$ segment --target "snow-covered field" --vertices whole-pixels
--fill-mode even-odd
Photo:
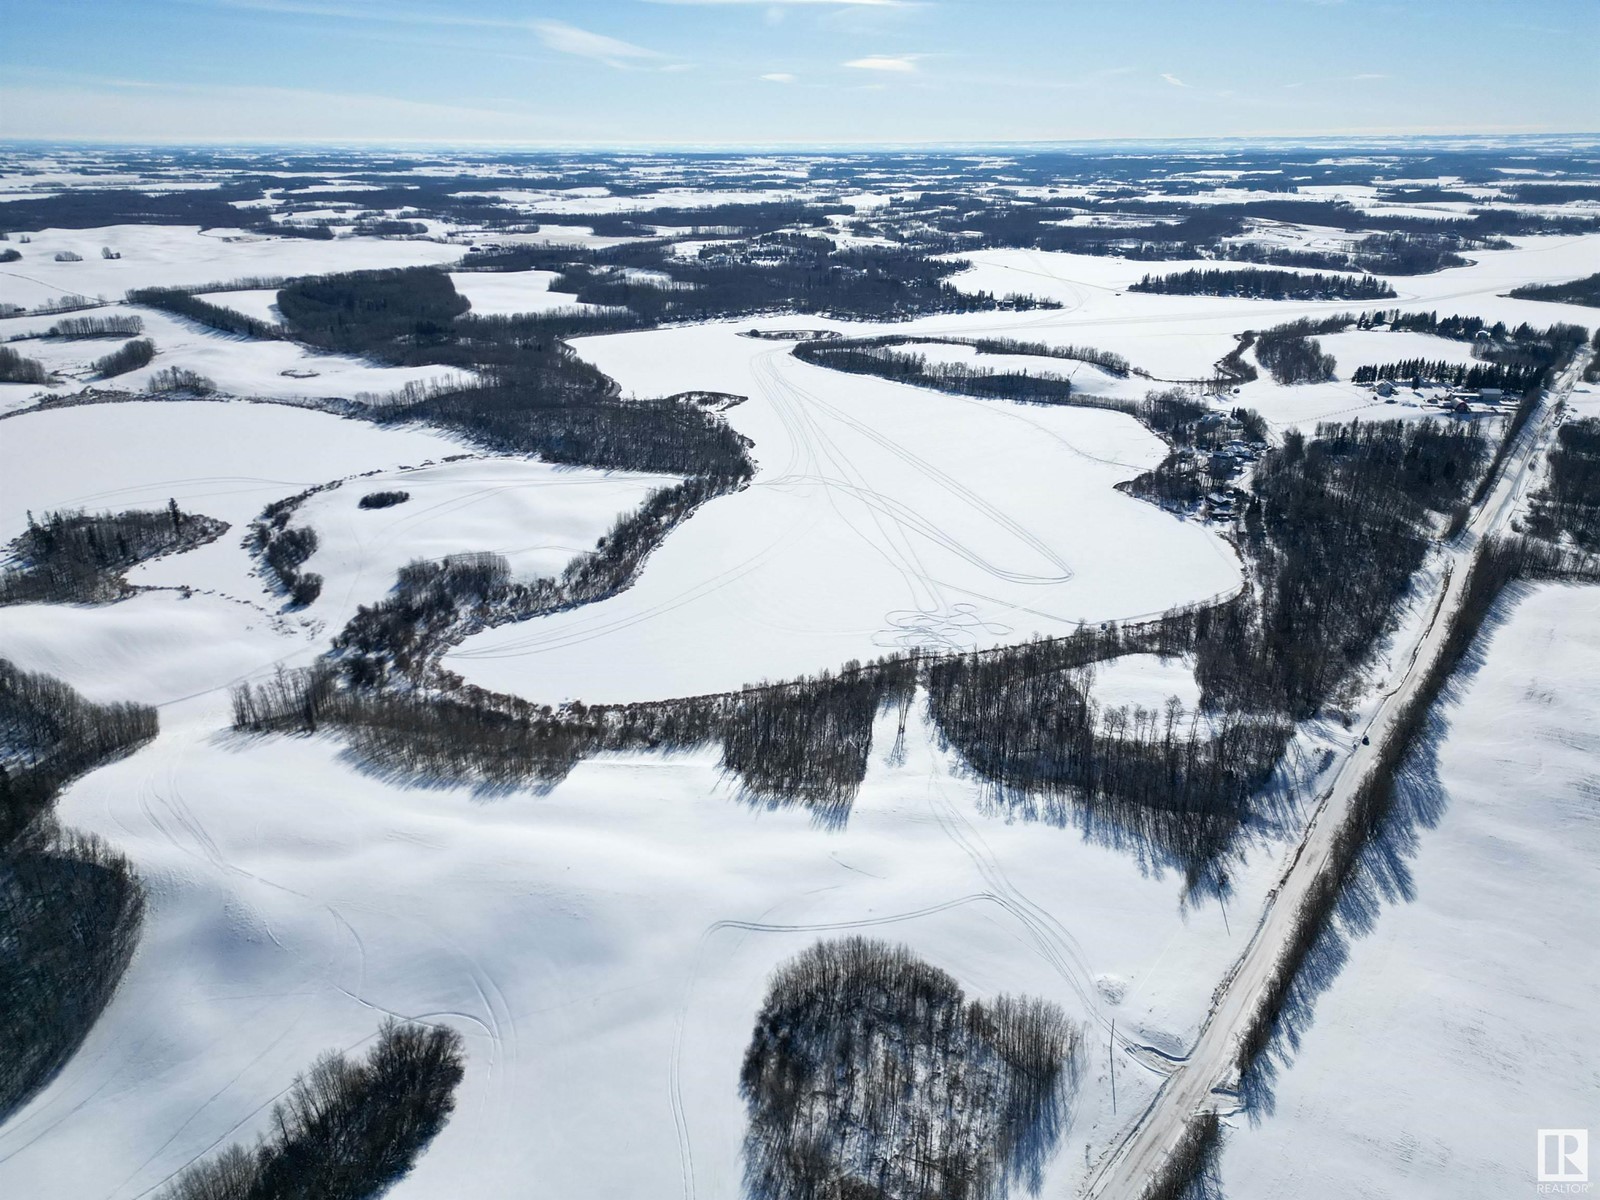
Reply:
[[[757,680],[795,677],[904,647],[975,648],[1074,629],[1078,624],[1147,615],[1228,592],[1240,585],[1237,558],[1216,534],[1112,490],[1165,457],[1166,446],[1125,414],[964,398],[810,366],[790,357],[787,345],[743,337],[727,323],[582,339],[578,350],[638,396],[708,388],[750,397],[727,413],[732,426],[753,440],[760,471],[748,489],[712,502],[664,541],[632,588],[606,601],[475,635],[446,657],[446,666],[479,685],[540,700],[630,701],[726,690]]]
[[[636,508],[654,490],[680,482],[672,477],[553,466],[523,458],[475,458],[416,469],[382,472],[309,497],[293,522],[317,530],[320,545],[304,567],[325,576],[322,596],[305,611],[334,630],[342,628],[359,604],[369,604],[389,592],[399,568],[415,559],[436,560],[452,553],[492,552],[508,558],[515,579],[558,575],[569,561],[592,552],[597,539],[608,532],[618,517]],[[391,508],[361,509],[359,499],[372,491],[408,491],[410,499]]]
[[[1534,1193],[1538,1129],[1592,1127],[1597,1089],[1592,989],[1600,967],[1594,935],[1600,877],[1600,734],[1600,588],[1542,584],[1502,603],[1479,663],[1461,674],[1407,792],[1415,823],[1396,843],[1407,891],[1380,900],[1373,929],[1348,942],[1348,960],[1320,998],[1291,1063],[1277,1074],[1273,1110],[1233,1121],[1220,1165],[1226,1195],[1243,1200],[1314,1194],[1393,1198],[1503,1197]]]
[[[550,286],[559,273],[552,271],[529,271],[492,273],[480,272],[451,272],[450,277],[458,293],[469,300],[472,312],[481,315],[498,315],[571,309],[593,311],[599,306],[583,304],[573,294],[551,291]]]
[[[0,1196],[143,1200],[191,1161],[260,1131],[272,1103],[323,1050],[361,1048],[386,1014],[450,1025],[467,1039],[467,1076],[449,1125],[392,1194],[398,1200],[522,1195],[733,1200],[741,1192],[739,1064],[771,970],[821,936],[855,930],[892,936],[984,998],[1006,991],[1050,998],[1087,1028],[1082,1087],[1039,1194],[1064,1197],[1160,1083],[1159,1057],[1184,1053],[1277,879],[1291,829],[1252,825],[1224,907],[1098,831],[1030,822],[997,810],[915,707],[899,743],[895,713],[880,716],[866,783],[843,828],[742,798],[715,753],[602,755],[546,789],[471,790],[379,777],[329,737],[251,738],[228,733],[230,685],[314,660],[358,605],[381,599],[405,562],[479,550],[507,555],[517,577],[556,574],[668,478],[488,455],[451,435],[236,399],[64,406],[0,420],[0,543],[17,536],[32,511],[180,507],[231,522],[218,542],[129,572],[148,591],[107,607],[26,605],[0,610],[0,656],[60,677],[92,698],[160,704],[158,741],[70,786],[58,815],[124,850],[151,891],[135,962],[103,1018],[59,1077],[0,1130]],[[1202,265],[1016,250],[977,251],[956,287],[1054,298],[1064,307],[853,323],[817,316],[772,316],[577,339],[573,347],[637,399],[705,389],[746,397],[725,413],[758,464],[749,486],[711,502],[665,538],[629,588],[604,601],[474,635],[443,661],[470,682],[547,703],[652,700],[813,673],[911,646],[948,650],[995,646],[1229,595],[1242,584],[1238,556],[1215,529],[1129,498],[1114,487],[1162,461],[1167,447],[1125,414],[952,396],[800,363],[785,342],[740,336],[751,327],[939,337],[1003,336],[1117,352],[1156,378],[1117,377],[1083,363],[915,343],[935,360],[1062,373],[1086,394],[1125,398],[1211,373],[1242,331],[1366,306],[1595,326],[1597,310],[1503,298],[1509,287],[1600,271],[1600,235],[1524,239],[1465,268],[1393,281],[1402,298],[1364,306],[1128,294],[1140,275]],[[1320,1003],[1296,1062],[1277,1079],[1277,1112],[1232,1133],[1222,1168],[1230,1196],[1407,1195],[1515,1194],[1531,1174],[1533,1129],[1582,1125],[1595,1081],[1584,989],[1600,969],[1581,917],[1594,886],[1600,592],[1545,586],[1510,607],[1436,749],[1443,808],[1407,850],[1413,895],[1384,908]],[[21,261],[0,266],[0,301],[30,306],[76,292],[118,300],[127,288],[460,261],[463,244],[342,237],[328,242],[195,227],[118,226],[36,232]],[[221,335],[156,310],[140,314],[159,357],[107,386],[137,390],[164,366],[198,370],[228,395],[294,402],[381,392],[450,375]],[[1408,391],[1390,406],[1346,381],[1357,366],[1412,357],[1470,362],[1469,346],[1419,334],[1326,334],[1340,380],[1290,389],[1263,377],[1221,400],[1258,409],[1278,432],[1332,418],[1425,416]],[[292,522],[317,530],[321,598],[288,612],[240,541],[265,504],[340,479],[304,500]],[[1198,704],[1193,662],[1139,654],[1095,667],[1092,697],[1105,708]],[[505,194],[530,207],[594,213],[784,198],[774,191],[531,189],[509,181]],[[546,272],[453,273],[476,314],[543,312],[575,305]],[[14,347],[62,374],[55,396],[90,387],[89,363],[119,343],[28,338]],[[1300,731],[1290,765],[1308,775],[1351,735],[1332,714]],[[274,289],[243,286],[207,299],[274,321]],[[577,226],[491,240],[615,245]],[[1419,601],[1383,653],[1401,659],[1426,618]],[[41,332],[59,317],[0,319],[0,338]],[[6,384],[0,411],[30,404],[39,387]],[[361,510],[364,493],[399,489],[404,504]],[[1573,393],[1577,411],[1600,411],[1593,387]],[[876,243],[835,221],[840,245]],[[1251,197],[1221,186],[1194,203]],[[860,209],[888,199],[841,188]],[[1327,192],[1374,205],[1372,188]]]
[[[8,1194],[134,1199],[216,1144],[256,1131],[271,1100],[323,1049],[360,1047],[384,1013],[447,1023],[467,1037],[468,1073],[454,1118],[412,1175],[390,1193],[398,1200],[512,1194],[531,1177],[558,1193],[622,1199],[681,1192],[708,1198],[740,1194],[738,1067],[769,970],[830,930],[874,930],[904,941],[982,997],[1005,991],[1049,995],[1088,1026],[1088,1058],[1077,1117],[1048,1168],[1051,1192],[1070,1190],[1086,1156],[1115,1126],[1105,1065],[1110,1018],[1122,1044],[1148,1044],[1170,1054],[1192,1037],[1217,974],[1245,935],[1216,905],[1185,909],[1180,876],[1149,873],[1123,851],[1086,841],[1079,832],[984,816],[976,786],[954,774],[920,719],[909,728],[903,759],[890,761],[895,719],[881,721],[873,765],[847,830],[824,832],[800,812],[746,807],[720,778],[712,755],[616,757],[586,764],[546,795],[400,787],[361,773],[327,740],[241,738],[225,733],[226,693],[215,692],[163,708],[163,736],[153,746],[74,785],[59,806],[63,821],[110,837],[135,859],[151,890],[151,909],[135,963],[91,1039],[49,1090],[0,1130],[0,1175]],[[1118,1053],[1117,1111],[1145,1103],[1157,1078]],[[1237,879],[1239,910],[1259,904],[1273,860],[1263,849]],[[16,656],[89,688],[94,665]]]
[[[289,237],[274,237],[248,231],[160,225],[123,225],[88,229],[49,229],[33,232],[29,244],[15,247],[22,253],[21,261],[0,265],[0,300],[31,307],[73,294],[119,301],[127,289],[163,286],[195,286],[250,277],[286,277],[351,270],[454,263],[462,257],[462,248],[427,241],[350,238],[326,241]],[[57,252],[77,253],[83,261],[56,262]],[[102,248],[108,248],[122,257],[103,259]]]

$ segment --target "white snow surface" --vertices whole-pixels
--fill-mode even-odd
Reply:
[[[333,631],[342,628],[360,604],[371,604],[392,589],[398,569],[415,559],[435,560],[454,553],[489,552],[506,556],[516,579],[558,575],[571,560],[593,552],[596,540],[655,490],[680,482],[672,477],[556,466],[523,458],[476,458],[407,470],[384,471],[308,497],[291,523],[315,529],[320,543],[303,568],[324,575],[323,595],[306,610]],[[359,499],[373,491],[408,491],[411,499],[388,508],[361,509]]]
[[[156,356],[148,366],[102,381],[93,369],[93,363],[122,344],[122,339],[32,339],[16,343],[17,352],[41,361],[60,378],[49,389],[31,385],[0,385],[15,392],[13,407],[23,407],[36,394],[61,395],[95,387],[131,392],[143,391],[156,373],[175,366],[194,371],[212,381],[222,394],[280,400],[335,398],[356,399],[364,395],[393,393],[408,384],[470,379],[473,373],[439,366],[396,367],[381,365],[352,356],[314,351],[287,340],[261,340],[225,334],[160,310],[135,306],[93,310],[92,315],[135,313],[145,324],[142,335],[156,344]],[[19,317],[0,321],[0,334],[41,332],[63,319],[60,315]],[[260,305],[247,301],[227,306],[261,317]],[[258,297],[275,293],[252,290],[231,295]]]
[[[426,241],[354,237],[323,240],[273,236],[240,230],[200,229],[195,226],[122,225],[84,229],[49,229],[33,232],[19,262],[0,265],[0,300],[29,307],[73,293],[116,301],[131,287],[194,286],[246,277],[284,277],[363,269],[454,263],[462,257],[462,248]],[[63,250],[82,255],[82,262],[55,262],[53,256]],[[112,261],[101,257],[102,246],[122,255]]]
[[[240,543],[248,525],[267,504],[317,484],[369,470],[424,463],[470,449],[453,438],[428,430],[378,426],[293,407],[235,402],[143,401],[89,405],[18,414],[0,423],[0,543],[8,542],[26,528],[26,514],[76,508],[94,512],[163,507],[173,497],[184,511],[225,519],[233,528],[216,541],[192,551],[139,565],[128,574],[132,583],[203,589],[264,605],[269,599],[250,575],[253,563]],[[10,629],[25,609],[11,608],[0,620]],[[43,620],[63,609],[42,606]]]
[[[727,323],[589,338],[574,344],[628,392],[651,396],[704,388],[749,396],[726,414],[736,430],[753,439],[760,470],[750,487],[711,502],[663,542],[632,587],[611,599],[473,636],[445,658],[445,665],[483,687],[554,701],[620,702],[727,690],[760,679],[790,678],[909,646],[969,649],[1074,629],[1080,621],[1124,620],[1229,592],[1241,582],[1236,556],[1216,534],[1112,490],[1114,485],[1162,461],[1167,447],[1123,413],[964,398],[811,366],[791,357],[788,345],[743,337]]]
[[[771,970],[822,936],[856,930],[902,940],[980,997],[1019,992],[1049,996],[1088,1027],[1089,1054],[1072,1124],[1045,1170],[1051,1191],[1070,1190],[1086,1157],[1115,1127],[1104,1063],[1111,1016],[1121,1040],[1173,1049],[1192,1037],[1217,974],[1242,939],[1215,906],[1185,909],[1180,876],[1147,871],[1134,857],[1069,831],[985,816],[977,786],[956,775],[920,718],[912,719],[902,757],[893,758],[894,714],[879,722],[873,765],[847,830],[825,832],[799,811],[746,807],[719,776],[712,754],[610,757],[583,765],[546,795],[400,786],[357,771],[333,741],[226,735],[226,694],[217,691],[164,707],[162,737],[148,749],[76,782],[59,805],[63,821],[111,837],[134,859],[151,895],[139,952],[111,1005],[62,1075],[0,1131],[0,1187],[6,1194],[133,1200],[216,1146],[261,1131],[271,1103],[322,1050],[362,1048],[385,1013],[452,1026],[467,1038],[467,1073],[451,1122],[391,1195],[400,1200],[515,1194],[532,1176],[554,1192],[625,1200],[666,1193],[729,1200],[741,1195],[739,1064]],[[1119,1111],[1147,1102],[1158,1077],[1124,1057],[1116,1079]],[[1240,905],[1259,905],[1275,855],[1258,852],[1236,878]],[[92,692],[100,666],[28,658]],[[114,619],[113,640],[127,634],[126,603],[90,614]],[[177,600],[167,628],[182,629]]]
[[[1600,588],[1540,584],[1501,604],[1478,665],[1458,677],[1442,712],[1442,728],[1411,779],[1411,800],[1425,816],[1400,852],[1410,892],[1381,902],[1372,931],[1350,940],[1348,959],[1319,999],[1292,1062],[1277,1074],[1273,1111],[1232,1121],[1220,1166],[1226,1195],[1241,1200],[1317,1195],[1363,1196],[1378,1200],[1486,1199],[1534,1193],[1537,1129],[1592,1126],[1600,1050],[1593,1019],[1593,983],[1600,973],[1595,939],[1600,855],[1600,741],[1593,718],[1600,709]]]
[[[551,291],[550,286],[560,273],[553,271],[531,270],[515,272],[451,272],[450,277],[458,293],[468,299],[473,313],[480,315],[505,315],[566,309],[595,311],[603,307],[580,302],[574,294]]]

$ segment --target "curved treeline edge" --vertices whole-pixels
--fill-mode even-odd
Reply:
[[[462,1037],[448,1028],[401,1023],[391,1018],[385,1022],[363,1058],[327,1052],[274,1104],[265,1132],[252,1147],[237,1143],[188,1168],[156,1194],[159,1200],[312,1200],[372,1200],[405,1176],[447,1121],[455,1105],[454,1093],[464,1074]]]
[[[526,597],[561,595],[561,584],[513,585],[503,561],[484,555],[407,568],[393,598],[358,614],[321,667],[236,694],[236,727],[253,730],[345,727],[357,750],[388,771],[499,784],[560,779],[577,761],[601,751],[722,744],[724,767],[744,780],[746,793],[808,805],[824,823],[843,821],[864,775],[873,723],[881,707],[923,688],[940,735],[1019,815],[1086,826],[1145,847],[1198,881],[1215,868],[1279,760],[1294,722],[1316,713],[1369,657],[1377,640],[1391,625],[1437,522],[1461,505],[1489,454],[1475,427],[1390,422],[1323,426],[1312,439],[1295,433],[1260,465],[1239,538],[1256,586],[1228,603],[1140,624],[944,659],[905,656],[839,673],[711,697],[616,707],[542,708],[440,678],[449,696],[381,689],[395,666],[425,683],[431,650],[446,635],[521,609]],[[1205,714],[1103,711],[1088,702],[1086,664],[1132,652],[1194,655]],[[1335,576],[1343,582],[1336,598],[1325,586]]]
[[[798,343],[792,353],[804,361],[849,373],[870,375],[896,382],[912,384],[946,392],[1038,404],[1067,404],[1074,390],[1069,378],[1047,372],[996,371],[963,362],[931,362],[925,354],[892,349],[904,340],[890,337],[839,342],[822,340]]]
[[[423,421],[466,434],[485,447],[504,452],[534,453],[551,462],[713,477],[731,488],[754,473],[743,441],[718,415],[679,399],[622,400],[614,382],[575,354],[562,340],[573,333],[637,327],[638,318],[607,316],[594,320],[557,314],[483,318],[471,314],[446,273],[426,267],[316,277],[292,282],[278,294],[289,335],[317,348],[368,356],[393,365],[442,365],[476,373],[479,381],[397,395],[371,409],[374,419],[393,422]]]
[[[129,291],[126,296],[127,303],[159,309],[190,320],[220,332],[263,339],[281,339],[285,334],[280,326],[201,299],[186,288],[144,288]]]
[[[144,891],[127,860],[96,838],[57,827],[51,811],[62,788],[76,776],[128,754],[157,735],[156,709],[138,704],[93,704],[60,680],[22,670],[0,658],[0,1012],[0,1121],[4,1121],[49,1081],[74,1054],[111,997],[133,953],[144,911]]]

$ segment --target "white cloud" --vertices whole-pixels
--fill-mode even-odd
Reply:
[[[918,55],[901,55],[897,56],[875,55],[852,60],[842,64],[848,68],[883,72],[904,73],[913,72],[917,69],[915,63]]]
[[[550,133],[548,116],[525,111],[422,102],[391,96],[280,87],[205,85],[123,79],[75,79],[21,84],[0,82],[0,110],[6,111],[8,132],[18,137],[93,138],[147,142],[265,140],[278,141],[365,140],[385,142],[420,141],[523,141]],[[330,126],[330,113],[339,115],[338,127]]]
[[[1190,88],[1190,86],[1174,75],[1169,73],[1162,73],[1160,78],[1170,85],[1179,88]]]
[[[663,58],[658,52],[604,35],[595,33],[555,20],[540,20],[532,23],[532,27],[547,48],[558,52],[595,60],[617,69],[624,69]]]
[[[791,84],[797,82],[797,77],[793,74],[785,72],[774,72],[761,75],[760,79],[770,82],[784,84]]]

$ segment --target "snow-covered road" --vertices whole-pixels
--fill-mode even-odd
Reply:
[[[1262,995],[1294,933],[1300,906],[1333,866],[1334,845],[1362,785],[1378,765],[1400,717],[1439,659],[1462,612],[1472,562],[1488,537],[1506,527],[1532,475],[1532,464],[1547,448],[1557,409],[1556,398],[1569,392],[1581,376],[1589,357],[1581,352],[1521,432],[1494,485],[1462,533],[1445,551],[1453,558],[1419,639],[1385,689],[1384,699],[1316,809],[1277,886],[1271,891],[1262,917],[1245,950],[1221,984],[1210,1015],[1189,1055],[1175,1064],[1162,1088],[1090,1174],[1081,1193],[1086,1197],[1135,1197],[1158,1171],[1195,1113],[1236,1103],[1238,1042],[1259,1011]]]

